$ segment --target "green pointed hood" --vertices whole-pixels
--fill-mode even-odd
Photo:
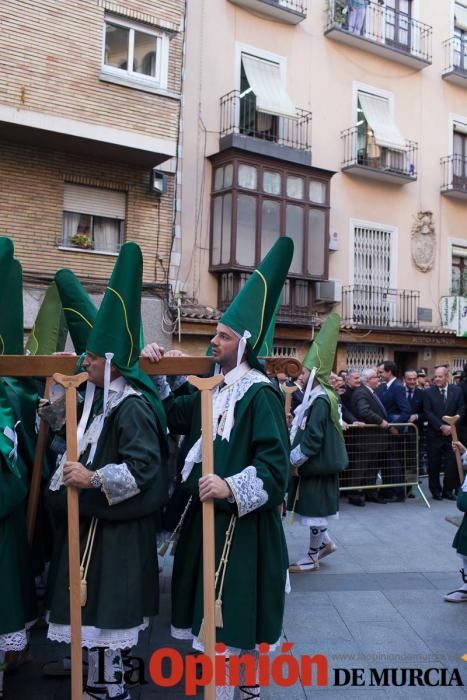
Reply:
[[[111,277],[87,341],[86,349],[102,358],[107,353],[113,353],[112,363],[126,380],[145,396],[153,408],[158,420],[164,440],[166,433],[166,425],[165,412],[153,382],[139,367],[141,328],[141,300],[143,261],[141,251],[138,245],[131,241],[122,246]]]
[[[246,347],[248,360],[251,366],[264,371],[257,359],[275,313],[292,259],[293,253],[293,243],[291,238],[281,237],[276,242],[257,268],[252,274],[220,319],[220,323],[229,327],[241,336],[247,331],[252,335],[247,341]]]
[[[70,269],[60,269],[55,276],[55,280],[62,304],[65,315],[66,322],[76,353],[80,355],[85,352],[88,339],[97,315],[97,308],[75,274]]]
[[[331,403],[331,418],[333,423],[340,432],[342,431],[340,424],[338,409],[338,401],[336,393],[329,383],[329,376],[332,370],[337,346],[340,324],[340,316],[336,313],[331,313],[322,326],[318,334],[314,340],[303,362],[303,366],[310,370],[316,369],[315,377],[319,382],[325,391]]]
[[[275,310],[262,344],[258,354],[259,357],[268,357],[272,355],[273,349],[274,338],[276,321],[278,313],[282,298],[282,292],[278,298]]]
[[[56,284],[52,283],[48,288],[42,302],[25,348],[25,354],[38,355],[50,355],[54,353],[63,351],[65,346],[67,332],[64,313]]]
[[[0,316],[0,354],[10,354],[19,355],[23,354],[23,306],[22,283],[22,269],[18,260],[13,257],[14,249],[12,241],[6,237],[0,237],[0,286],[2,298],[9,303],[3,303]]]

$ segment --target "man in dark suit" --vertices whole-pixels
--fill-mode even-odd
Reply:
[[[435,369],[434,380],[434,386],[424,391],[424,411],[428,421],[427,439],[428,443],[428,463],[429,487],[434,499],[439,500],[446,498],[450,500],[455,500],[455,493],[459,486],[459,479],[457,471],[455,457],[452,447],[451,427],[442,420],[442,416],[452,416],[459,415],[462,420],[465,412],[463,394],[459,386],[448,383],[448,371],[446,367],[440,366]],[[444,459],[444,483],[441,489],[440,476]]]
[[[420,447],[424,420],[423,401],[424,391],[417,386],[417,372],[414,368],[404,371],[404,388],[406,393],[406,397],[410,407],[411,414],[409,417],[408,422],[413,424],[418,430],[408,429],[405,435],[405,445],[404,450],[408,457],[409,464],[411,468],[409,476],[414,480],[417,476],[415,469],[422,474],[421,452]],[[423,473],[426,474],[426,469],[424,468]],[[410,493],[411,486],[408,490]],[[418,462],[416,458],[418,455]]]
[[[362,429],[358,445],[358,470],[355,475],[355,481],[361,485],[369,485],[376,484],[376,475],[379,468],[383,465],[387,448],[387,431],[382,429],[389,427],[386,410],[375,392],[378,382],[376,368],[362,370],[361,376],[361,386],[355,389],[352,395],[351,408],[358,421],[376,427]],[[365,505],[365,497],[368,502],[387,503],[386,499],[375,492],[365,490],[365,496],[363,490],[349,495],[349,502],[354,505]]]
[[[377,389],[377,393],[387,412],[387,419],[389,423],[404,423],[408,422],[411,412],[404,388],[396,376],[397,368],[394,362],[386,360],[378,368],[382,381]],[[404,479],[404,471],[405,465],[401,462],[402,444],[401,432],[397,427],[390,428],[390,436],[386,458],[386,463],[381,472],[385,484],[401,483]],[[402,501],[405,497],[405,491],[401,486],[386,490],[388,501]]]
[[[345,435],[346,439],[346,445],[349,463],[347,469],[341,474],[340,481],[341,486],[350,486],[355,482],[356,476],[355,470],[358,469],[358,462],[360,451],[361,431],[358,430],[359,422],[352,408],[352,397],[357,388],[360,386],[360,370],[350,369],[346,374],[344,390],[338,390],[342,411],[342,418],[346,431]],[[349,501],[354,495],[349,491]],[[348,430],[348,427],[353,425],[355,429]]]
[[[349,370],[347,373],[345,385],[345,392],[341,394],[342,410],[342,415],[344,422],[350,425],[354,423],[357,419],[352,410],[351,404],[354,391],[360,386],[360,372],[357,370]]]

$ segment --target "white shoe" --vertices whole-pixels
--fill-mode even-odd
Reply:
[[[322,547],[320,549],[318,555],[318,559],[320,560],[329,555],[335,552],[337,548],[337,545],[332,541],[330,541]]]
[[[308,560],[308,561],[301,560],[297,562],[290,565],[289,570],[290,573],[302,573],[314,571],[318,571],[320,567],[319,561]]]
[[[444,596],[444,600],[447,602],[458,603],[467,602],[467,590],[456,590]]]

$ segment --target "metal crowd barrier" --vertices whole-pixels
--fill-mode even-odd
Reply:
[[[382,428],[378,425],[350,426],[344,432],[344,437],[349,460],[349,466],[340,476],[339,491],[377,490],[397,487],[404,488],[404,494],[408,487],[416,487],[428,508],[430,505],[419,483],[420,453],[420,436],[417,426],[412,423],[392,423],[389,428]]]

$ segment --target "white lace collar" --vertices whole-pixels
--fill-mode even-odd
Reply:
[[[234,425],[234,413],[236,404],[241,400],[252,385],[258,383],[270,383],[269,379],[258,370],[250,368],[247,362],[243,362],[237,367],[228,372],[224,377],[225,385],[221,390],[217,389],[213,395],[213,415],[212,436],[213,442],[217,435],[228,442]],[[187,455],[182,472],[182,482],[187,479],[194,465],[202,461],[202,437],[200,437],[191,448]]]

